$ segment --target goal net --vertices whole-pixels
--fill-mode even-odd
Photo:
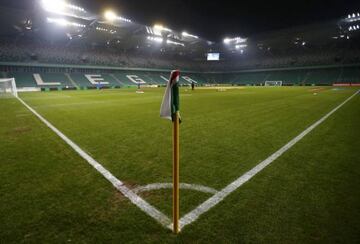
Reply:
[[[283,82],[281,81],[265,81],[265,86],[282,86]]]
[[[18,97],[16,85],[15,80],[14,78],[9,78],[5,79],[0,79],[0,98],[3,97]]]

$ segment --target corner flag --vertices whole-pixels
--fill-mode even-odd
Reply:
[[[166,89],[161,106],[160,113],[160,117],[174,121],[175,115],[179,110],[179,88],[178,83],[180,74],[180,70],[175,70],[171,72],[171,73],[169,81],[168,81]]]
[[[166,89],[161,106],[160,113],[160,117],[172,120],[173,128],[173,231],[175,234],[179,233],[179,155],[180,148],[179,145],[179,125],[180,121],[179,104],[179,88],[178,84],[180,73],[177,69],[171,72],[171,74]]]

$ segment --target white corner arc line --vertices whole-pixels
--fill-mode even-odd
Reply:
[[[147,202],[131,190],[126,186],[109,171],[105,168],[66,136],[38,113],[28,105],[20,98],[17,99],[49,128],[55,133],[63,140],[84,159],[92,166],[101,174],[119,191],[126,197],[134,204],[138,207],[144,212],[156,220],[165,227],[169,226],[171,220],[165,215]]]
[[[172,189],[173,185],[172,183],[152,183],[154,184],[150,184],[143,186],[136,187],[136,188],[132,190],[137,194],[138,193],[150,191],[154,190],[167,189]],[[218,191],[213,188],[204,186],[202,185],[192,184],[184,183],[180,183],[179,187],[180,189],[193,190],[205,193],[214,194],[216,194]]]
[[[360,90],[358,90],[352,95],[343,102],[328,113],[319,120],[306,129],[301,133],[290,141],[285,145],[266,159],[244,174],[231,183],[193,210],[180,219],[180,228],[182,228],[198,219],[200,215],[201,215],[209,210],[220,202],[226,197],[241,186],[252,178],[270,164],[278,158],[284,153],[292,147],[309,133],[349,101],[356,95],[359,94]],[[172,224],[167,227],[171,228]]]

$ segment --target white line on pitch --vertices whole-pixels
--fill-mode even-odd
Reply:
[[[248,181],[258,173],[278,158],[284,153],[292,147],[314,129],[344,105],[356,95],[359,94],[360,90],[359,90],[352,95],[339,105],[332,110],[327,114],[319,120],[306,129],[304,131],[294,138],[281,148],[266,159],[244,174],[234,181],[217,193],[201,204],[195,209],[190,212],[180,219],[180,229],[198,219],[200,215],[201,215],[209,210],[220,202],[231,193],[237,189],[242,185]],[[171,228],[172,224],[167,227]]]
[[[156,183],[152,184],[149,184],[145,186],[140,186],[132,190],[136,193],[145,192],[154,190],[167,189],[171,189],[173,188],[173,184],[171,183]],[[213,188],[200,185],[183,183],[180,183],[179,187],[181,188],[179,189],[193,190],[205,193],[216,194],[218,191]]]
[[[150,216],[166,227],[171,223],[170,219],[131,190],[127,187],[109,171],[84,151],[76,144],[72,141],[60,131],[33,109],[28,105],[20,98],[17,99],[27,108],[47,126],[61,138],[84,159],[91,165],[109,181],[119,191],[133,203]]]

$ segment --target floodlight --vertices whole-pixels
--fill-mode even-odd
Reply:
[[[172,30],[163,26],[164,25],[156,24],[153,28],[157,30],[162,31],[172,32]]]
[[[85,28],[86,26],[82,24],[74,22],[70,22],[65,19],[61,18],[49,18],[48,16],[47,21],[50,23],[54,23],[61,26],[65,27],[66,26],[71,26]]]
[[[41,1],[43,9],[46,11],[62,15],[77,17],[78,16],[74,13],[76,12],[79,12],[86,13],[86,10],[83,8],[75,5],[69,4],[64,0],[43,0]]]
[[[162,30],[163,28],[163,26],[158,24],[154,25],[153,29],[154,27],[154,29],[158,29]]]
[[[153,34],[158,36],[162,36],[162,31],[159,29],[152,28]]]
[[[116,30],[99,27],[96,27],[96,30],[105,32],[109,32],[110,34],[114,34],[118,32]]]
[[[236,47],[234,48],[238,49],[242,49],[247,47],[247,44],[239,44],[234,46]]]
[[[129,19],[125,18],[121,16],[118,16],[114,11],[110,10],[109,10],[104,13],[104,15],[105,19],[111,22],[116,21],[114,20],[119,20],[125,22],[131,23],[132,21]]]
[[[63,19],[47,18],[47,20],[49,23],[53,23],[57,24],[61,26],[66,26],[70,24],[67,20]]]
[[[244,43],[248,41],[247,40],[246,38],[236,37],[234,38],[225,38],[223,42],[226,44],[231,44],[229,43],[234,42],[236,44]]]
[[[237,37],[233,39],[237,45],[239,43],[243,43],[247,42],[247,38],[246,38]]]
[[[62,26],[67,26],[68,24],[68,22],[64,19],[59,19],[55,22]]]
[[[230,38],[225,38],[224,41],[225,44],[229,44],[231,40]]]
[[[118,19],[125,22],[131,23],[132,21],[129,19],[119,16],[118,15]]]
[[[111,10],[107,10],[104,14],[105,19],[109,21],[113,21],[117,19],[117,17],[116,13]]]
[[[191,37],[196,39],[200,38],[199,37],[188,33],[184,31],[183,33],[182,31],[182,36],[187,37]]]
[[[156,42],[161,43],[163,42],[163,38],[161,37],[156,37],[148,36],[147,38],[148,40]]]
[[[66,6],[71,9],[82,12],[86,12],[84,8],[74,5],[70,4],[67,4]]]
[[[167,44],[172,44],[181,46],[185,46],[183,43],[177,42],[171,40],[167,40]]]
[[[66,2],[62,0],[42,0],[42,5],[44,9],[50,12],[63,12],[66,7]]]

